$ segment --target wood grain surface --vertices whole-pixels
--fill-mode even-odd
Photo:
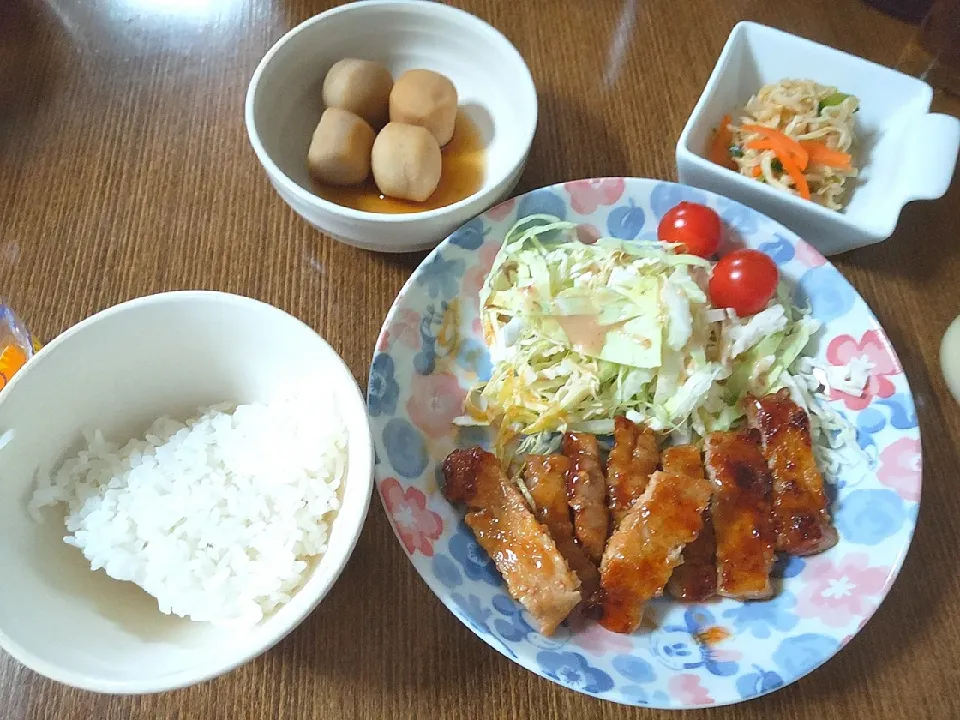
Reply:
[[[246,85],[258,60],[283,32],[332,3],[294,0],[0,0],[0,291],[40,337],[49,338],[99,309],[136,296],[172,289],[207,288],[251,295],[291,312],[315,328],[341,353],[363,387],[378,328],[398,291],[423,255],[385,257],[340,245],[309,228],[275,195],[247,143],[242,110]],[[406,560],[375,497],[364,532],[348,568],[320,608],[275,649],[220,679],[178,692],[142,697],[100,696],[52,684],[0,653],[0,719],[59,719],[476,718],[487,717],[656,718],[673,714],[604,703],[561,688],[515,665],[480,641],[439,603]],[[907,207],[891,240],[838,258],[836,263],[874,309],[896,346],[915,392],[924,442],[924,486],[918,530],[900,578],[873,620],[837,657],[798,683],[751,703],[698,713],[702,718],[863,720],[960,718],[960,407],[947,393],[938,365],[939,338],[960,309],[960,182],[955,182],[944,200]],[[895,64],[913,29],[854,0],[463,0],[457,3],[503,30],[528,60],[540,93],[540,125],[520,190],[597,174],[675,178],[674,144],[732,26],[743,18],[770,24],[885,64]],[[960,105],[942,99],[943,108],[958,114]]]

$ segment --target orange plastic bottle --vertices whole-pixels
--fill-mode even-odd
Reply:
[[[15,373],[20,370],[39,347],[32,338],[26,328],[8,306],[0,298],[0,392],[9,382]]]

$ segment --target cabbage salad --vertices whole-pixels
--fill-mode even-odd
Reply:
[[[532,215],[518,221],[509,231],[480,292],[480,317],[493,368],[490,380],[476,384],[468,393],[459,424],[496,427],[496,451],[503,457],[510,447],[541,452],[555,444],[556,435],[570,429],[602,435],[612,434],[614,417],[621,415],[670,436],[672,442],[694,442],[713,431],[732,429],[744,416],[744,396],[763,395],[787,386],[796,402],[808,412],[822,470],[835,471],[843,462],[842,449],[855,439],[851,426],[817,396],[824,388],[823,369],[801,354],[821,324],[790,302],[782,286],[763,310],[743,319],[730,309],[713,308],[706,289],[713,262],[678,250],[678,245],[602,238],[590,246],[577,240],[574,224],[546,215]],[[848,387],[865,384],[867,367],[854,367],[833,377]]]

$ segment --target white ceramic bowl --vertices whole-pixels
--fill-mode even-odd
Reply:
[[[516,185],[525,164],[537,123],[537,95],[529,70],[514,46],[494,28],[468,13],[437,2],[402,0],[372,0],[336,7],[297,26],[277,42],[258,65],[247,92],[245,115],[250,142],[279,195],[308,223],[339,240],[361,248],[386,252],[404,252],[431,248],[465,222],[507,196]],[[406,69],[427,68],[446,74],[457,87],[461,107],[476,124],[486,144],[486,171],[481,190],[461,201],[439,209],[411,214],[367,213],[340,206],[312,194],[306,159],[311,136],[323,110],[321,87],[327,70],[343,57],[359,57],[384,63],[396,77]]]
[[[960,121],[953,117],[929,113],[933,90],[924,82],[857,57],[756,23],[742,21],[734,28],[700,98],[680,136],[675,154],[680,182],[713,191],[749,205],[787,225],[824,254],[834,254],[884,240],[893,233],[903,206],[911,200],[940,198],[950,185],[960,146]],[[861,170],[847,206],[838,213],[711,163],[705,156],[711,131],[724,115],[740,109],[761,86],[787,78],[810,79],[860,97],[861,104],[857,119],[860,144],[856,152]]]
[[[59,682],[99,692],[142,693],[186,686],[222,673],[265,651],[300,623],[325,596],[349,558],[365,518],[372,489],[372,448],[364,401],[350,372],[329,345],[305,324],[280,310],[251,299],[214,292],[174,292],[137,299],[106,310],[69,329],[32,358],[0,394],[0,435],[12,429],[14,439],[0,451],[0,646],[28,667]],[[314,565],[306,582],[288,603],[247,631],[228,630],[161,614],[155,600],[134,585],[110,579],[102,571],[92,572],[80,551],[62,542],[65,527],[53,517],[38,525],[26,511],[37,468],[49,468],[81,446],[83,430],[103,429],[105,436],[123,440],[139,436],[162,414],[186,419],[197,407],[222,402],[266,402],[306,383],[320,380],[331,388],[348,428],[348,474],[326,554]]]

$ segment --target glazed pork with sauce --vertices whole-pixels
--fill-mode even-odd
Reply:
[[[571,463],[566,456],[559,454],[546,455],[528,455],[524,468],[524,482],[533,501],[535,516],[548,530],[561,554],[581,581],[581,591],[585,600],[591,599],[599,586],[599,575],[597,569],[577,542],[575,537],[566,495],[566,479]]]
[[[657,471],[652,475],[642,497],[627,514],[611,537],[604,554],[600,569],[601,579],[601,625],[612,632],[630,633],[637,629],[642,619],[644,606],[647,601],[661,594],[674,569],[679,563],[684,546],[696,539],[702,527],[702,514],[711,497],[711,487],[705,478]]]
[[[466,504],[468,511],[464,519],[480,545],[489,555],[506,582],[509,593],[522,604],[535,620],[543,635],[551,635],[557,627],[581,601],[580,581],[567,564],[547,530],[532,513],[519,490],[506,476],[497,457],[477,447],[452,452],[443,463],[444,486],[442,491],[449,502]]]
[[[703,513],[703,527],[698,537],[682,550],[681,563],[674,571],[668,583],[667,590],[674,598],[693,602],[706,600],[716,595],[717,579],[716,552],[716,539],[709,507]],[[670,447],[663,452],[662,461],[663,471],[704,479],[704,472],[701,454],[698,448],[692,445]]]
[[[775,592],[770,577],[776,551],[805,555],[827,550],[838,540],[828,510],[823,478],[816,467],[807,414],[783,391],[760,398],[747,397],[747,429],[709,434],[704,441],[704,454],[694,445],[673,446],[660,452],[654,432],[623,417],[615,418],[613,442],[604,473],[598,438],[586,432],[566,432],[560,441],[561,453],[526,456],[522,465],[522,481],[531,505],[495,456],[476,447],[452,452],[443,463],[444,495],[451,502],[467,505],[465,521],[504,578],[509,593],[528,610],[545,636],[553,633],[575,608],[597,610],[601,626],[616,633],[631,633],[640,626],[646,602],[666,591],[679,600],[699,602],[717,595],[743,600],[764,600]]]
[[[823,478],[817,467],[813,453],[809,419],[805,411],[791,400],[786,389],[760,398],[747,397],[747,417],[749,425],[759,433],[763,453],[773,476],[773,511],[777,526],[777,550],[796,555],[810,555],[829,549],[837,543],[838,536],[830,517]]]
[[[705,440],[705,463],[707,472],[716,487],[710,511],[716,536],[717,589],[718,595],[744,600],[766,599],[774,593],[769,577],[773,565],[776,536],[772,513],[772,480],[759,446],[759,439],[754,431],[714,432]]]
[[[576,539],[592,561],[598,565],[602,557],[609,530],[609,516],[606,499],[606,482],[601,468],[597,438],[589,433],[575,432],[566,432],[563,437],[561,446],[563,454],[571,460],[566,483],[568,503],[573,513],[573,522]]]
[[[608,502],[614,524],[618,524],[637,500],[642,496],[651,475],[657,470],[660,459],[660,455],[655,434],[645,426],[639,425],[622,416],[615,417],[614,442],[608,458],[607,469]]]

